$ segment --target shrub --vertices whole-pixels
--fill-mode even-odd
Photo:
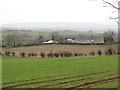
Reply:
[[[64,53],[60,53],[60,56],[63,57],[64,57]]]
[[[79,56],[83,56],[83,53],[80,53]]]
[[[105,52],[106,55],[113,55],[113,51],[112,48],[108,48]]]
[[[56,57],[59,57],[60,54],[58,53],[54,53],[55,58]]]
[[[25,57],[26,53],[25,52],[21,52],[20,55],[21,57]]]
[[[72,55],[72,53],[68,52],[64,52],[64,56],[67,57],[71,57]]]
[[[42,53],[40,54],[43,59],[45,57],[45,53],[44,52],[40,52]]]
[[[108,51],[106,49],[105,54],[105,55],[109,55]]]
[[[100,50],[97,52],[100,57],[102,55],[102,51]]]
[[[5,53],[6,56],[10,56],[10,52],[8,51],[6,52]]]
[[[113,49],[113,54],[116,55],[118,53],[114,50]]]
[[[78,53],[74,53],[75,56],[77,57],[79,54]]]
[[[118,47],[117,54],[120,55],[120,49]]]
[[[54,57],[54,54],[51,52],[46,56],[50,57]]]
[[[37,55],[38,54],[34,53],[34,56],[37,57]]]
[[[69,52],[69,57],[73,56],[71,55],[73,54]]]
[[[90,52],[91,57],[92,56],[95,56],[95,52]]]
[[[30,53],[28,53],[28,57],[31,57],[33,55]]]
[[[33,57],[36,57],[38,55],[35,53],[31,53],[32,58]]]
[[[47,54],[48,57],[51,57],[49,56],[51,55]]]
[[[12,56],[15,56],[15,52],[13,52],[15,51],[11,52]]]

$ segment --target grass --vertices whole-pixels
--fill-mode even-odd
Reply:
[[[40,31],[36,31],[32,30],[34,31],[30,30],[22,30],[24,31],[16,30],[18,31],[14,30],[3,30],[2,33],[3,36],[5,36],[9,34],[13,34],[22,35],[27,34],[33,36],[44,35],[42,36],[46,37],[50,36],[52,32],[55,32],[53,31],[48,31],[50,30],[44,31],[45,30]],[[102,34],[92,33],[91,33],[83,31],[67,30],[64,30],[60,31],[56,31],[62,35],[67,35],[65,36],[74,35],[92,35],[90,34],[95,35],[100,35]]]
[[[17,88],[30,88],[43,87],[43,86],[46,88],[50,87],[51,88],[68,88],[72,87],[89,82],[116,77],[118,76],[118,56],[116,55],[112,55],[114,56],[95,56],[77,57],[59,58],[25,58],[13,57],[9,57],[3,56],[2,63],[3,66],[2,67],[3,73],[2,71],[3,79],[3,85],[4,89],[6,87],[14,86]],[[113,83],[111,83],[96,85],[96,89],[98,87],[99,89],[100,85],[104,88],[108,87],[109,85],[112,87],[117,87],[117,81],[112,84]],[[15,83],[10,83],[10,82],[14,82]],[[9,83],[10,84],[5,84],[5,83]],[[85,80],[80,80],[83,79]]]
[[[15,31],[9,30],[11,31],[3,30],[2,33],[3,36],[7,36],[9,34],[13,34],[22,35],[27,34],[33,36],[37,36],[41,34],[39,32],[31,31],[21,31],[17,30],[19,31]]]
[[[103,87],[110,88],[114,88],[118,87],[118,81],[115,82],[105,83],[106,84],[92,86],[92,88],[97,88],[95,87],[100,88],[105,88]]]

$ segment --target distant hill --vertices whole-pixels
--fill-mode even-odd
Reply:
[[[2,34],[3,37],[9,34],[23,35],[25,35],[26,34],[34,37],[40,35],[44,35],[42,36],[47,37],[52,36],[50,35],[54,32],[57,32],[61,35],[67,36],[74,35],[90,35],[90,34],[94,35],[95,34],[99,35],[101,33],[95,33],[93,32],[91,33],[87,31],[82,31],[68,30],[54,31],[39,31],[25,30],[4,30],[3,29]]]
[[[117,31],[117,23],[109,24],[111,23],[103,23],[105,24],[99,23],[73,23],[57,22],[35,22],[31,23],[22,23],[12,24],[8,24],[2,25],[3,30],[8,30],[6,29],[13,30],[26,30],[41,31],[57,31],[66,30],[70,30],[85,31],[90,31],[88,30],[97,31],[104,31],[110,29],[116,31]]]
[[[54,22],[36,22],[34,23],[23,23],[13,24],[9,24],[3,25],[2,30],[2,35],[5,36],[8,34],[24,35],[27,34],[31,36],[35,36],[42,35],[46,37],[51,36],[52,31],[53,32],[57,32],[62,35],[88,35],[93,34],[100,35],[100,33],[105,31],[110,30],[117,31],[117,25],[115,24],[111,25],[113,24],[106,24],[90,23],[70,23]],[[89,31],[94,31],[90,33]]]

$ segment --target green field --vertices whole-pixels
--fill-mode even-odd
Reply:
[[[31,36],[36,36],[41,35],[45,37],[47,37],[51,36],[51,34],[53,31],[48,31],[50,30],[44,31],[45,30],[39,31],[25,30],[4,30],[1,32],[3,37],[9,35],[7,34],[11,34],[22,35],[27,34]],[[100,35],[102,34],[95,33],[91,32],[93,33],[86,32],[88,31],[84,32],[86,31],[82,31],[68,30],[63,30],[59,31],[56,31],[54,32],[58,32],[59,34],[64,35],[70,36],[71,35],[92,35],[90,34],[95,35]]]
[[[9,57],[3,56],[2,63],[3,67],[2,65],[3,73],[2,71],[3,81],[3,88],[88,88],[86,87],[95,88],[117,88],[118,86],[118,56],[116,55],[112,55],[114,56],[94,56],[78,57],[58,58],[25,58],[13,57]]]

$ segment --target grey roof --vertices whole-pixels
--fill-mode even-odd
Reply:
[[[104,40],[105,39],[101,36],[95,36],[91,35],[93,36],[89,35],[80,35],[76,36],[70,36],[65,38],[70,38],[70,37],[75,39],[77,41],[85,41],[90,40],[88,41],[94,40],[92,41],[100,42]]]

